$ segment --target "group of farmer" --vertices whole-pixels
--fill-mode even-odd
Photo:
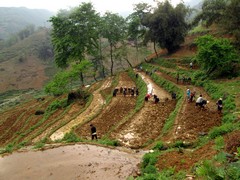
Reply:
[[[124,96],[124,97],[128,95],[133,96],[137,96],[139,95],[139,91],[138,88],[134,87],[128,87],[128,89],[125,85],[125,87],[115,88],[113,92],[113,97],[117,97],[116,96],[118,92]]]
[[[200,94],[198,98],[196,100],[195,106],[198,107],[202,108],[200,109],[205,109],[207,105],[210,102],[208,101],[207,100],[203,98],[202,94]],[[192,91],[188,88],[186,92],[187,96],[187,101],[189,102],[193,102],[195,100],[196,96],[196,91]],[[218,112],[221,113],[223,108],[223,102],[222,98],[219,98],[217,102],[216,103]]]

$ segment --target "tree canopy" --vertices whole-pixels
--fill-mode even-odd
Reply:
[[[184,42],[184,38],[186,35],[188,28],[188,26],[185,20],[185,16],[186,17],[188,12],[188,8],[182,3],[178,4],[175,8],[171,5],[169,1],[166,0],[165,2],[160,2],[158,3],[158,7],[155,9],[153,13],[150,13],[144,17],[143,22],[144,25],[149,28],[149,32],[150,32],[149,38],[153,41],[157,42],[158,44],[161,48],[166,48],[170,54],[171,53],[174,52],[180,45],[180,44]]]
[[[215,76],[215,77],[232,75],[234,68],[234,63],[235,63],[239,62],[237,58],[238,58],[235,50],[230,41],[227,39],[222,38],[218,39],[210,35],[204,35],[206,36],[199,37],[196,42],[198,47],[197,60],[200,65],[206,73],[207,75],[211,76]]]

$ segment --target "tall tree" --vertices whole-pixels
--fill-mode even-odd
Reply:
[[[186,35],[188,28],[188,26],[185,20],[186,15],[187,16],[188,12],[188,8],[182,3],[178,4],[175,8],[172,6],[168,0],[164,1],[166,2],[160,2],[158,3],[158,7],[155,9],[153,13],[146,16],[144,23],[149,29],[149,36],[153,42],[157,42],[160,47],[162,48],[166,48],[170,54],[171,53],[174,52],[179,47],[182,42],[184,42],[184,38]]]
[[[99,22],[100,17],[98,13],[94,9],[92,3],[82,3],[80,6],[70,10],[71,11],[61,11],[55,16],[50,19],[50,23],[51,21],[53,26],[52,36],[52,40],[54,48],[55,54],[55,59],[56,63],[59,67],[64,68],[68,66],[71,61],[80,62],[84,59],[86,55],[93,55],[97,53],[98,45],[98,41],[99,35],[97,30]],[[84,83],[83,74],[84,73],[80,72],[80,78],[83,85]]]
[[[114,55],[113,56],[114,49],[118,48],[115,46],[124,39],[126,35],[126,22],[124,18],[117,14],[116,14],[108,12],[103,16],[103,37],[107,39],[110,45],[110,50],[111,68],[111,75],[113,75],[113,69],[114,63],[113,59]]]
[[[143,40],[145,35],[147,31],[147,29],[142,23],[143,18],[145,15],[146,14],[150,12],[151,8],[147,3],[140,3],[134,5],[134,12],[128,16],[126,20],[127,20],[128,26],[128,38],[134,42],[136,49],[137,55],[136,55],[138,60],[138,55],[139,41]]]

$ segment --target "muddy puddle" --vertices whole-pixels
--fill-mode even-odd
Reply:
[[[97,179],[108,179],[110,180],[125,179],[139,171],[137,165],[139,164],[144,153],[140,152],[136,153],[130,150],[123,150],[107,148],[93,145],[83,144],[76,145],[71,145],[40,151],[16,152],[8,156],[0,157],[0,180],[25,180],[29,179],[40,180],[55,180],[59,179],[64,180],[74,180]]]

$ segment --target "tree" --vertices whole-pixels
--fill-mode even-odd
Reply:
[[[55,60],[58,67],[65,68],[72,62],[80,62],[85,59],[86,54],[93,55],[97,53],[98,47],[98,41],[99,35],[97,30],[100,18],[98,13],[93,9],[92,3],[82,3],[80,6],[70,10],[71,11],[61,11],[55,16],[50,19],[50,23],[51,21],[53,26],[52,35],[52,42],[54,47],[55,55]],[[83,85],[84,83],[83,74],[80,71],[80,78]]]
[[[239,62],[238,58],[237,60],[237,55],[235,50],[228,39],[224,39],[224,38],[219,39],[215,38],[210,35],[204,35],[206,36],[199,37],[196,42],[198,47],[197,60],[200,65],[204,71],[205,71],[208,76],[216,76],[216,77],[225,75],[223,76],[231,75],[234,69],[234,63]]]
[[[187,16],[189,9],[182,3],[178,4],[175,8],[166,0],[166,1],[162,3],[158,3],[158,7],[155,9],[153,13],[145,17],[144,23],[149,29],[149,34],[148,35],[153,42],[157,42],[160,47],[162,48],[166,48],[170,54],[171,53],[174,52],[178,47],[179,49],[180,44],[184,42],[184,38],[186,35],[188,28],[188,26],[185,20],[186,15]]]
[[[67,71],[61,71],[56,74],[53,79],[53,80],[48,83],[45,87],[45,92],[51,94],[55,95],[53,96],[58,96],[69,91],[71,88],[72,87],[68,85],[74,80],[77,80],[78,78],[79,73],[84,72],[86,72],[89,67],[93,65],[87,60],[83,60],[79,63],[78,61],[77,63],[72,65],[71,69]]]
[[[228,33],[233,34],[236,39],[236,43],[240,44],[240,32],[239,28],[240,20],[240,4],[239,0],[205,0],[202,6],[202,12],[198,14],[195,18],[194,23],[195,25],[202,21],[206,24],[207,27],[213,25],[211,24],[216,24],[220,27],[224,29]]]
[[[116,44],[123,40],[126,34],[126,24],[125,19],[117,14],[116,14],[108,12],[103,16],[103,31],[102,33],[103,37],[107,39],[110,45],[110,50],[111,68],[111,75],[113,75],[113,68],[114,64],[113,57],[114,48],[116,49]]]
[[[127,20],[128,26],[128,38],[131,40],[133,40],[136,48],[137,55],[137,59],[138,59],[138,55],[139,41],[142,40],[143,40],[144,36],[145,35],[147,31],[146,27],[142,24],[143,16],[144,18],[145,14],[150,12],[150,7],[148,4],[144,3],[138,3],[140,4],[136,4],[134,8],[134,12],[128,16],[126,20]]]

